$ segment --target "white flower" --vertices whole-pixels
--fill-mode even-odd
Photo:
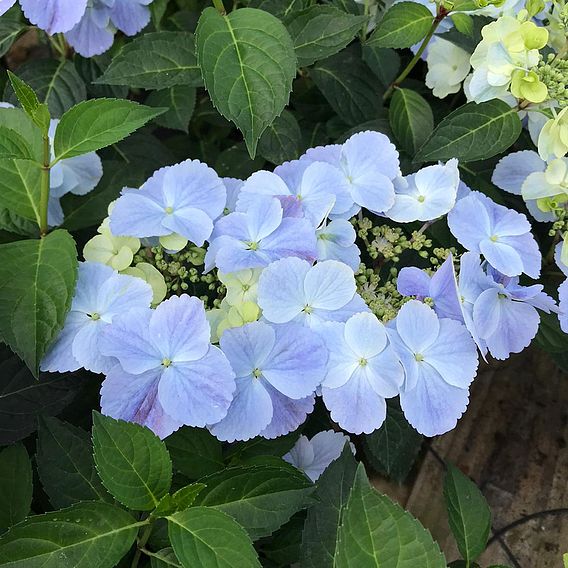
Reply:
[[[426,76],[426,84],[433,92],[434,96],[441,98],[445,97],[460,90],[462,82],[468,74],[470,69],[470,55],[467,51],[444,39],[436,37],[429,46],[428,54],[426,59],[428,66],[428,72]]]

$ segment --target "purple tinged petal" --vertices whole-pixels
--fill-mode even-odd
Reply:
[[[482,293],[477,299],[474,304],[473,311],[473,319],[475,327],[481,338],[486,338],[492,335],[498,328],[501,316],[500,311],[501,302],[499,298],[500,292],[498,288],[490,288]]]
[[[430,295],[434,300],[434,309],[440,318],[448,318],[459,321],[463,321],[460,295],[453,262],[453,256],[450,254],[449,256],[433,275],[430,286]]]
[[[229,212],[235,212],[240,193],[244,183],[242,180],[234,178],[223,178],[222,180],[224,185],[226,189],[227,199],[226,207]]]
[[[492,236],[492,229],[490,216],[485,208],[478,198],[477,192],[471,192],[469,195],[459,200],[454,207],[448,214],[447,219],[450,230],[460,243],[467,249],[474,252],[479,252],[479,242],[484,239]]]
[[[0,16],[6,13],[16,2],[16,0],[0,0]]]
[[[87,0],[20,0],[21,7],[27,19],[31,22],[47,32],[50,35],[67,32],[70,30],[80,21],[84,14],[87,6]]]
[[[421,369],[421,376],[415,388],[401,392],[400,397],[401,406],[407,420],[416,430],[426,436],[430,437],[443,434],[453,429],[456,425],[458,420],[465,411],[469,400],[469,389],[455,387],[445,382],[436,370],[428,365],[424,365]]]
[[[233,442],[237,440],[248,440],[257,436],[270,424],[273,415],[272,400],[263,382],[249,375],[236,379],[237,390],[226,416],[220,421],[209,427],[212,434],[222,441]]]
[[[72,349],[73,357],[80,362],[82,367],[94,373],[106,373],[117,361],[113,358],[102,355],[99,348],[99,339],[107,324],[101,320],[95,321],[91,319],[89,322],[84,325],[78,330],[73,342]]]
[[[338,322],[323,322],[317,329],[317,331],[324,341],[329,353],[327,373],[322,385],[331,388],[336,388],[342,386],[349,380],[356,369],[359,365],[359,358],[348,345],[345,339],[345,324]]]
[[[114,4],[111,10],[111,18],[114,25],[122,32],[129,36],[135,35],[143,29],[150,21],[151,14],[147,5],[153,0],[114,0]]]
[[[123,371],[120,365],[116,365],[108,374],[102,385],[101,392],[101,412],[114,418],[137,423],[146,426],[162,439],[166,437],[183,425],[181,422],[176,421],[165,413],[157,397],[157,392],[160,370],[152,370],[139,375],[131,375]]]
[[[430,286],[431,278],[426,272],[416,267],[403,267],[400,271],[397,277],[397,288],[398,292],[405,296],[416,296],[419,300],[430,296]]]
[[[90,324],[90,319],[86,314],[78,312],[71,311],[67,316],[64,326],[55,340],[50,346],[41,363],[41,370],[45,372],[60,372],[60,373],[77,370],[81,367],[81,363],[74,358],[72,351],[72,345],[79,330],[84,326]]]
[[[530,150],[523,150],[525,151],[515,152],[510,154],[501,159],[496,166],[492,176],[492,182],[501,189],[516,195],[521,195],[521,189],[524,182],[531,173],[536,172],[543,172],[546,167],[546,163],[540,157],[537,152]]]
[[[198,360],[181,363],[174,363],[163,371],[158,388],[158,398],[163,408],[172,418],[190,426],[201,427],[218,422],[225,417],[232,400],[235,389],[235,377],[228,361],[222,351],[216,347],[210,346],[209,350],[205,356]]]
[[[393,397],[398,395],[404,382],[404,371],[401,362],[392,346],[388,345],[382,352],[368,360],[367,365],[364,369],[368,382],[378,395],[388,398]]]
[[[282,207],[277,199],[270,197],[264,197],[254,201],[246,211],[248,232],[251,240],[257,243],[261,241],[273,233],[282,223],[283,212]]]
[[[279,259],[292,256],[311,261],[314,261],[317,256],[317,241],[314,228],[307,219],[300,219],[288,217],[283,219],[279,227],[262,241],[259,248],[262,253],[263,251],[272,262]]]
[[[261,197],[289,196],[291,193],[290,189],[282,178],[274,173],[265,170],[261,170],[252,174],[242,185],[236,205],[236,210],[243,212],[247,211],[249,207]]]
[[[492,266],[504,274],[511,276],[520,275],[523,271],[523,261],[520,254],[511,246],[503,242],[486,239],[480,242],[479,247],[480,251]]]
[[[163,226],[162,222],[166,216],[165,208],[161,206],[155,201],[143,195],[140,190],[134,190],[123,194],[116,202],[110,217],[110,228],[113,234],[117,236],[128,236],[141,238],[145,237],[162,236],[170,234],[173,231]]]
[[[176,209],[173,213],[162,217],[162,225],[172,233],[176,233],[184,237],[193,243],[198,246],[202,246],[206,240],[210,237],[213,231],[213,222],[207,214],[199,209],[188,207]]]
[[[322,391],[324,403],[330,412],[332,419],[344,429],[355,434],[370,433],[379,428],[386,418],[386,403],[385,398],[377,394],[367,380],[364,373],[356,371],[347,383],[340,387],[332,389],[324,387]]]
[[[174,296],[161,303],[153,313],[149,325],[149,332],[153,342],[160,352],[163,358],[169,359],[175,363],[193,361],[200,359],[207,353],[209,346],[210,329],[205,314],[203,302],[197,298],[185,294],[181,296]]]
[[[346,343],[359,358],[368,359],[377,355],[385,349],[388,341],[386,331],[383,324],[379,321],[375,315],[370,313],[361,313],[353,316],[346,322],[344,330],[344,335]]]

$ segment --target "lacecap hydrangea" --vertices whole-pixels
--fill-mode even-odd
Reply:
[[[298,159],[278,166],[273,172],[259,170],[244,181],[221,179],[212,168],[194,159],[161,169],[139,188],[125,188],[85,251],[73,304],[62,332],[41,364],[44,370],[64,372],[81,366],[105,375],[101,391],[101,410],[108,415],[146,425],[162,438],[184,425],[206,427],[222,441],[277,437],[301,427],[320,396],[333,421],[346,433],[371,433],[385,422],[387,400],[398,396],[407,419],[419,432],[432,437],[452,429],[466,409],[480,354],[503,359],[525,347],[535,335],[541,313],[559,310],[540,285],[521,285],[519,277],[539,275],[541,258],[527,218],[464,186],[460,180],[457,160],[432,165],[403,176],[397,150],[383,133],[367,131],[354,134],[343,144],[312,148]],[[339,454],[345,439],[326,435],[326,441],[304,439],[286,458],[315,478]],[[427,229],[434,223],[446,223],[462,248],[433,248]],[[398,267],[402,256],[407,268]]]

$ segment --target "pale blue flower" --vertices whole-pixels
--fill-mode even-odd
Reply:
[[[331,430],[326,430],[318,433],[310,439],[303,435],[301,435],[294,446],[282,459],[304,472],[311,481],[316,482],[322,474],[332,462],[339,458],[346,444],[349,443],[352,452],[355,454],[355,446],[349,441],[349,437],[342,433]]]
[[[398,222],[427,221],[435,219],[448,213],[456,202],[458,187],[460,183],[457,159],[451,159],[444,165],[438,165],[428,166],[411,175],[400,178],[394,182],[395,194],[394,206],[384,213],[389,218]]]
[[[325,405],[330,410],[331,416],[343,429],[356,434],[370,433],[379,428],[386,418],[386,398],[397,396],[403,381],[403,369],[399,360],[389,343],[386,330],[381,322],[372,313],[359,313],[348,319],[346,323],[330,322],[322,325],[319,331],[330,353],[326,377],[322,385],[322,394]]]
[[[116,29],[129,36],[134,35],[140,31],[149,23],[151,14],[148,6],[154,0],[90,0],[81,20],[71,29],[67,31],[66,38],[76,51],[85,57],[91,57],[105,52],[112,46]]]
[[[317,257],[319,261],[328,260],[336,260],[342,262],[347,265],[355,271],[358,270],[360,263],[360,251],[358,247],[355,243],[356,237],[356,232],[352,224],[348,221],[344,219],[334,219],[329,223],[316,231],[317,241]]]
[[[110,229],[115,236],[144,237],[157,237],[178,234],[200,247],[211,236],[214,221],[223,213],[227,198],[225,186],[215,171],[197,160],[188,160],[179,164],[160,169],[138,189],[125,189],[115,205],[110,217]]]
[[[307,151],[303,159],[313,162],[322,161],[330,163],[341,170],[347,181],[352,200],[356,205],[377,213],[385,212],[393,206],[395,197],[393,181],[401,175],[398,152],[387,136],[381,133],[370,131],[353,134],[343,145],[332,145],[313,148]],[[349,211],[348,217],[353,215],[358,209]]]
[[[540,321],[540,317],[537,308],[547,313],[558,311],[555,304],[554,300],[544,293],[542,285],[534,285],[527,287],[519,286],[519,278],[509,278],[488,267],[488,280],[490,287],[482,292],[474,302],[473,311],[473,323],[476,333],[485,343],[492,356],[497,359],[507,359],[511,353],[518,353],[528,346],[536,335]]]
[[[322,341],[313,331],[299,325],[273,326],[263,322],[253,322],[240,327],[226,330],[220,340],[220,347],[228,359],[236,375],[237,390],[226,417],[210,427],[211,432],[220,439],[225,441],[246,440],[259,435],[270,438],[285,434],[296,429],[304,420],[313,407],[315,391],[325,376],[328,353]]]
[[[232,212],[236,211],[236,207],[239,195],[244,183],[242,180],[234,178],[221,178],[225,186],[227,194],[226,211],[228,212]]]
[[[406,296],[413,296],[422,301],[426,298],[430,298],[433,302],[432,308],[440,318],[448,318],[462,321],[463,319],[458,290],[452,255],[450,255],[431,277],[424,271],[415,267],[403,267],[397,277],[397,288],[400,293]]]
[[[546,169],[546,162],[542,160],[537,152],[530,150],[525,150],[512,153],[499,160],[492,175],[492,181],[497,187],[515,195],[522,195],[523,186],[528,179],[529,182],[538,181]],[[555,217],[553,213],[541,211],[537,205],[536,199],[526,199],[527,208],[531,214],[537,221],[544,222],[552,221]],[[536,179],[533,174],[537,174]]]
[[[258,304],[263,311],[264,318],[270,322],[279,324],[293,321],[315,327],[324,321],[346,321],[353,314],[368,310],[367,306],[356,292],[356,284],[353,270],[344,264],[333,260],[319,262],[314,266],[299,258],[291,257],[270,264],[261,274],[258,286]]]
[[[535,279],[540,275],[541,256],[538,246],[530,231],[531,227],[525,215],[497,204],[483,194],[473,191],[470,195],[458,201],[448,216],[448,224],[452,233],[467,250],[483,255],[492,266],[507,276],[517,276],[524,272]]]
[[[97,186],[103,175],[102,161],[94,151],[83,155],[65,159],[58,162],[51,168],[50,181],[50,198],[48,210],[48,222],[51,227],[63,224],[64,216],[60,201],[63,196],[69,193],[77,195],[84,195],[90,192]],[[59,120],[53,119],[50,124],[49,135],[52,145]],[[52,149],[52,159],[56,158]]]
[[[558,314],[561,330],[568,334],[568,278],[560,285],[558,289],[559,303],[559,314]]]
[[[283,217],[283,208],[278,199],[266,196],[261,199],[256,199],[248,208],[246,212],[235,212],[219,219],[215,225],[215,230],[205,258],[205,270],[211,270],[215,265],[225,274],[249,268],[258,268],[263,267],[278,259],[293,256],[313,260],[317,255],[315,230],[309,221],[301,218]]]
[[[84,14],[87,6],[87,0],[20,0],[21,7],[27,19],[32,23],[52,35],[56,33],[63,33],[69,31],[80,21]],[[0,14],[5,12],[4,5],[0,5]],[[6,5],[8,9],[15,2],[9,2]]]
[[[110,267],[99,263],[84,262],[79,264],[79,271],[75,294],[62,331],[50,347],[41,364],[42,371],[57,372],[74,371],[82,367],[97,373],[107,372],[114,364],[114,360],[100,351],[100,338],[105,329],[112,323],[113,319],[123,313],[133,309],[149,307],[152,300],[152,288],[142,279],[119,274]]]
[[[318,227],[327,216],[334,210],[338,195],[344,213],[351,205],[345,179],[339,170],[329,164],[321,162],[310,163],[297,160],[285,164],[276,169],[274,173],[262,170],[251,175],[245,182],[240,192],[237,204],[237,211],[245,212],[256,199],[268,196],[277,197],[288,197],[297,201],[304,217],[309,220],[313,227]]]
[[[454,428],[458,420],[467,407],[469,395],[469,387],[475,376],[478,364],[476,346],[466,328],[457,321],[449,319],[439,319],[431,308],[413,299],[402,306],[389,331],[389,337],[394,348],[401,360],[405,373],[405,379],[400,395],[401,406],[406,418],[415,429],[428,437],[442,434]]]
[[[159,305],[155,310],[132,309],[114,319],[101,338],[100,348],[105,355],[116,358],[119,362],[108,372],[101,391],[101,411],[115,418],[136,422],[147,426],[163,438],[181,425],[200,427],[215,423],[224,418],[231,403],[235,389],[234,373],[220,349],[209,344],[210,331],[202,301],[194,297],[184,295],[172,297]]]

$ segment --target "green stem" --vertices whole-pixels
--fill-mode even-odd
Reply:
[[[212,0],[214,6],[218,11],[221,15],[226,15],[226,11],[222,0]]]
[[[49,136],[44,133],[43,140],[43,161],[41,175],[40,206],[40,234],[42,238],[48,234],[48,211],[50,187],[50,172],[51,166],[50,162],[51,152]]]
[[[142,552],[151,534],[153,528],[152,524],[148,524],[139,538],[137,542],[137,549],[134,556],[131,564],[131,568],[137,568]]]
[[[442,20],[447,16],[448,12],[440,6],[438,13],[434,19],[428,32],[418,50],[412,59],[398,77],[391,84],[383,95],[383,101],[388,100],[392,95],[394,91],[407,77],[418,62],[429,43]]]

